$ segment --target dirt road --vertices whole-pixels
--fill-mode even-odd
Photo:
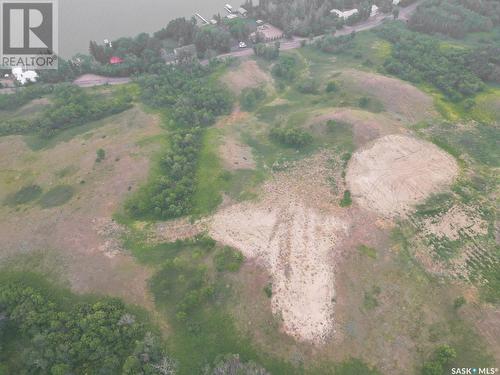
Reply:
[[[103,85],[107,84],[112,85],[123,84],[131,82],[131,77],[109,77],[91,74],[86,74],[77,78],[73,83],[81,87],[90,87]]]

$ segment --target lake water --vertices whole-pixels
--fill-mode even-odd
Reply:
[[[188,18],[198,12],[209,21],[214,14],[226,15],[226,11],[222,7],[228,2],[234,7],[239,7],[244,1],[231,2],[227,0],[85,0],[59,0],[59,17],[60,21],[59,44],[60,55],[67,58],[78,52],[88,52],[89,40],[95,40],[100,43],[105,39],[115,39],[122,36],[134,36],[141,32],[154,32],[166,26],[171,19],[184,16]]]

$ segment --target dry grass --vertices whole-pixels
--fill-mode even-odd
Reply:
[[[23,186],[38,184],[45,192],[62,185],[71,186],[75,194],[66,204],[45,209],[36,202],[16,207],[0,206],[0,260],[17,254],[48,249],[55,249],[66,262],[67,276],[74,291],[103,293],[121,297],[130,302],[153,306],[148,296],[146,281],[149,276],[149,271],[139,266],[128,256],[121,251],[120,227],[111,221],[112,216],[122,203],[129,190],[138,186],[148,175],[149,158],[156,148],[154,143],[142,147],[137,144],[140,140],[160,134],[159,119],[134,108],[124,113],[107,119],[102,126],[39,151],[32,151],[25,144],[22,137],[15,136],[0,138],[0,201]],[[96,164],[96,150],[101,148],[106,151],[106,159]]]
[[[400,116],[405,120],[411,123],[414,123],[436,116],[437,112],[434,110],[432,97],[424,93],[415,87],[408,83],[395,78],[387,77],[382,75],[355,70],[348,70],[343,72],[340,77],[346,84],[351,85],[357,90],[375,97],[382,102],[386,110]]]

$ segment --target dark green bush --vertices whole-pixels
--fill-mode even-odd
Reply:
[[[22,188],[14,194],[8,196],[5,200],[6,205],[14,206],[28,203],[37,199],[42,193],[42,188],[37,185],[30,185]]]
[[[271,138],[286,146],[300,148],[305,146],[311,143],[313,139],[310,134],[301,129],[289,127],[274,127],[270,133]]]
[[[251,111],[255,110],[258,105],[266,98],[266,91],[262,88],[258,87],[256,88],[245,88],[242,92],[240,97],[240,101],[242,109],[246,111]]]
[[[238,251],[229,247],[225,247],[219,250],[218,250],[214,257],[214,261],[217,271],[222,272],[228,271],[230,272],[234,272],[238,271],[240,267],[244,260],[243,255]]]

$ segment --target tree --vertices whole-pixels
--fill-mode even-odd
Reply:
[[[394,19],[398,19],[399,17],[400,12],[400,8],[399,7],[395,7],[392,12],[393,16]]]

